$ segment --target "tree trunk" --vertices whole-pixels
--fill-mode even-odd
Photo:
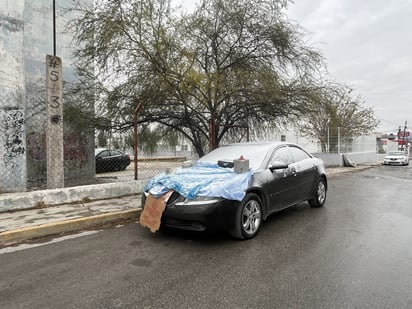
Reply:
[[[211,151],[217,148],[217,129],[216,120],[214,116],[212,115],[211,119],[209,121],[209,151]]]

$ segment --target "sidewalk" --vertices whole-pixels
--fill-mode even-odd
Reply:
[[[75,203],[71,201],[58,205],[46,207],[41,205],[34,209],[16,210],[5,212],[0,212],[0,248],[36,238],[47,236],[58,235],[64,233],[74,232],[97,227],[106,224],[112,224],[129,220],[138,220],[141,210],[141,195],[136,193],[121,196],[94,200],[91,201],[87,200]],[[357,167],[341,167],[327,168],[327,173],[330,178],[339,174],[358,171],[370,168],[375,166],[359,166]]]

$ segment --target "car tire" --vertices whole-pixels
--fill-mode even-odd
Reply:
[[[245,197],[240,204],[236,212],[234,229],[231,231],[231,235],[236,238],[241,239],[250,239],[256,236],[259,231],[261,225],[262,219],[262,204],[261,200],[258,195],[253,193],[248,193]]]
[[[313,198],[308,200],[310,206],[316,208],[321,207],[325,204],[326,198],[327,189],[325,180],[322,178],[318,180],[315,191],[315,195]]]

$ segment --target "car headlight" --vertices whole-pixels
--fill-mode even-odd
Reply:
[[[207,197],[199,196],[194,199],[186,199],[182,202],[178,202],[174,205],[180,206],[193,205],[205,205],[212,204],[218,202],[222,200],[222,198],[216,197]]]

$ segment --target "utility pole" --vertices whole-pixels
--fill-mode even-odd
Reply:
[[[55,0],[53,0],[53,56],[56,57],[56,5]]]
[[[405,121],[403,136],[403,143],[402,143],[404,148],[407,148],[402,150],[408,150],[407,136],[405,135],[407,135],[406,131],[407,127],[407,121]]]
[[[404,151],[407,146],[406,136],[407,134],[407,121],[405,121],[404,127],[402,132],[401,126],[399,126],[398,133],[398,150],[400,150]]]

